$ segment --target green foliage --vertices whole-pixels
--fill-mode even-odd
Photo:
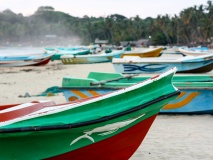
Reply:
[[[162,32],[158,32],[157,34],[153,36],[152,41],[153,44],[156,45],[167,45],[168,43],[166,37]]]
[[[40,6],[32,16],[25,17],[21,14],[14,14],[11,10],[7,10],[0,12],[0,42],[13,41],[28,41],[34,39],[42,41],[46,35],[55,35],[59,37],[80,37],[81,41],[85,44],[93,43],[96,38],[105,39],[112,43],[117,43],[120,41],[134,41],[140,39],[148,39],[150,36],[153,44],[165,45],[170,44],[184,45],[199,44],[205,44],[210,42],[213,34],[213,8],[212,1],[208,0],[206,5],[195,6],[187,8],[181,11],[179,15],[175,15],[172,17],[168,15],[160,15],[156,18],[147,17],[146,19],[142,19],[137,15],[129,19],[123,15],[115,14],[109,15],[106,17],[88,17],[86,14],[83,18],[75,17],[65,13],[57,11],[51,6]]]

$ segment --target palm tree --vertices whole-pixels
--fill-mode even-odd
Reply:
[[[167,13],[165,16],[162,16],[158,15],[156,20],[156,24],[163,32],[166,37],[168,44],[171,44],[171,42],[170,38],[168,34],[168,28],[170,21],[170,19]]]

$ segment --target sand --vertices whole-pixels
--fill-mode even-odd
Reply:
[[[130,160],[201,160],[213,160],[213,115],[158,115],[143,142]],[[0,95],[0,105],[5,104],[29,102],[33,100],[48,99],[54,100],[57,103],[62,103],[66,101],[62,94],[58,94],[57,96],[47,97],[33,97],[21,98],[20,95],[25,95],[25,93],[29,93],[31,95],[35,95],[39,94],[48,88],[54,86],[61,86],[63,76],[86,77],[90,71],[111,72],[115,72],[112,63],[89,64],[73,65],[64,65],[59,61],[55,62],[51,62],[45,66],[37,67],[26,67],[4,68],[0,68],[0,86],[1,90]]]

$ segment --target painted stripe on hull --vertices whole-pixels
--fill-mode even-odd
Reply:
[[[193,92],[189,94],[186,98],[179,102],[168,104],[161,109],[163,110],[168,110],[180,108],[185,106],[191,102],[194,98],[200,94],[200,92]],[[179,98],[178,96],[177,100]]]
[[[150,117],[143,121],[124,131],[114,136],[102,141],[93,144],[70,152],[53,157],[47,159],[53,160],[64,159],[80,160],[82,159],[93,160],[108,160],[113,159],[120,160],[129,159],[134,153],[140,145],[142,142],[148,131],[150,127],[157,115],[153,115],[155,116]]]
[[[93,90],[88,90],[89,93],[94,96],[98,96],[99,94]]]
[[[26,107],[22,108],[18,108],[18,106],[21,106],[21,104],[16,106],[17,108],[13,110],[9,110],[5,112],[4,111],[0,109],[0,122],[4,122],[10,120],[20,117],[24,116],[29,114],[40,110],[46,107],[48,107],[56,104],[52,101],[42,102],[35,101],[33,102]],[[7,105],[0,108],[9,109],[11,108],[9,107],[16,107],[13,105]]]
[[[98,96],[109,92],[113,90],[105,90],[97,91],[89,89],[87,90],[88,89],[84,90],[79,90],[75,89],[73,90],[69,90],[65,91],[64,95],[67,96],[65,95],[69,95],[69,97],[66,97],[68,102],[69,100],[70,102],[76,100],[86,98],[88,98],[92,96]]]
[[[6,109],[19,105],[21,104],[7,104],[9,105],[4,105],[0,106],[0,111]]]
[[[88,96],[78,90],[72,90],[70,91],[77,95],[81,97],[82,98],[87,98]]]

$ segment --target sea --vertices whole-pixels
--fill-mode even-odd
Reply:
[[[0,56],[9,56],[13,55],[11,56],[20,55],[30,55],[37,54],[41,54],[45,52],[45,47],[0,47]]]

